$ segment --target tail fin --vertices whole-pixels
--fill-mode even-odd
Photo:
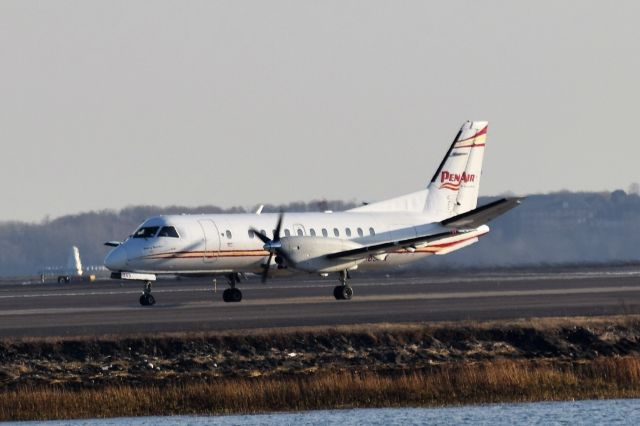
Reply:
[[[80,276],[83,274],[81,261],[78,247],[74,246],[71,249],[67,263],[67,273],[71,275]]]
[[[428,193],[424,210],[440,220],[467,212],[476,208],[488,125],[486,121],[477,121],[473,122],[467,121],[461,128],[433,177],[428,187]]]

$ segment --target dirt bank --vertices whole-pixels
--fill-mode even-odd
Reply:
[[[344,371],[373,372],[388,374],[420,371],[443,365],[511,360],[537,360],[565,364],[607,357],[637,357],[640,352],[640,316],[627,316],[590,319],[545,319],[532,321],[386,325],[246,331],[242,332],[188,334],[152,336],[56,338],[0,341],[0,389],[9,390],[27,387],[52,385],[69,389],[99,388],[116,385],[155,385],[182,384],[231,378],[282,377]]]

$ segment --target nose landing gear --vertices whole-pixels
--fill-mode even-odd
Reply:
[[[230,288],[224,290],[223,295],[223,302],[240,302],[242,299],[242,293],[237,287],[236,289],[236,285],[240,280],[240,275],[235,273],[233,274],[229,274],[227,277]]]
[[[223,301],[226,302],[240,302],[242,299],[242,293],[239,289],[235,288],[230,288],[223,291]]]
[[[139,299],[139,303],[143,306],[151,306],[155,304],[156,303],[155,299],[151,293],[152,282],[147,280],[144,284],[143,289],[143,294],[141,295]]]

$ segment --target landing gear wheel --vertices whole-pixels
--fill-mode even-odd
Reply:
[[[341,298],[344,300],[351,300],[351,299],[353,295],[353,291],[352,287],[348,286],[343,286],[341,292]]]
[[[341,300],[341,293],[343,285],[339,285],[339,286],[334,287],[333,294],[336,300]]]
[[[336,300],[351,300],[351,299],[353,295],[353,291],[352,287],[340,285],[335,287],[333,293]]]
[[[242,299],[242,293],[239,289],[235,288],[228,288],[230,289],[226,289],[223,293],[223,301],[226,302],[240,302]]]
[[[141,295],[139,299],[139,303],[143,306],[151,306],[155,304],[155,299],[152,295],[151,292],[152,286],[152,282],[147,280],[144,284],[143,289],[143,294]]]
[[[147,293],[141,295],[139,301],[142,306],[151,306],[155,304],[155,299],[151,294]]]
[[[223,302],[240,302],[242,299],[242,293],[236,286],[237,283],[240,282],[241,275],[236,273],[227,275],[227,277],[230,287],[223,292]]]
[[[350,278],[348,270],[344,270],[339,272],[339,280],[341,285],[335,287],[333,293],[336,300],[351,300],[353,293],[353,289],[349,285],[347,280]]]

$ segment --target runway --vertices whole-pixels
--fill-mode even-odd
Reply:
[[[557,316],[587,316],[640,313],[640,269],[619,268],[563,271],[514,271],[406,276],[360,276],[355,274],[351,283],[355,291],[352,301],[336,301],[331,293],[338,280],[332,278],[316,278],[305,276],[292,279],[270,281],[267,285],[261,285],[257,276],[239,285],[245,298],[239,303],[223,303],[221,293],[227,284],[219,278],[216,294],[211,279],[161,280],[154,285],[153,293],[157,301],[154,307],[141,307],[138,303],[141,285],[135,282],[104,281],[92,283],[6,284],[0,285],[0,337],[20,337],[144,333],[217,330],[238,330],[250,328],[307,326],[392,322],[416,322],[503,319]]]

